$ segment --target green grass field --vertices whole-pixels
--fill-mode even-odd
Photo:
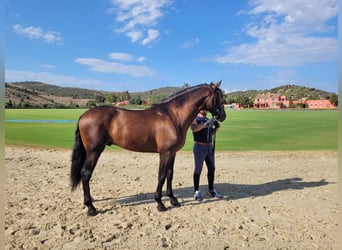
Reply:
[[[216,138],[216,150],[223,151],[247,151],[256,150],[267,151],[290,150],[337,150],[338,120],[338,112],[334,111],[280,111],[234,110],[227,110],[227,118],[225,122],[221,123],[221,127]],[[17,145],[24,145],[45,147],[72,148],[74,141],[75,123],[29,123],[5,122],[5,132],[6,144]],[[5,119],[24,120],[77,120],[85,110],[77,109],[7,109],[5,112]],[[183,149],[188,151],[192,149],[193,144],[191,131],[189,130],[186,143]],[[116,149],[119,147],[110,147]]]

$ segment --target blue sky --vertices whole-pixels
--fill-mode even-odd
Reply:
[[[60,0],[56,1],[36,0],[27,1],[5,0],[5,82],[20,81],[39,81],[61,86],[76,87],[113,91],[144,91],[167,86],[183,86],[184,82],[191,85],[222,80],[222,88],[227,92],[252,89],[262,90],[286,84],[296,84],[336,92],[338,88],[338,29],[337,25],[338,5],[337,0],[288,0],[284,1],[264,0],[239,1],[217,0],[122,0],[72,1]]]

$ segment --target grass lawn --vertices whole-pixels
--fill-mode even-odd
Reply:
[[[66,148],[72,148],[74,141],[74,134],[76,126],[76,123],[42,123],[20,122],[5,122],[5,136],[6,144],[23,145],[34,146]],[[86,109],[5,109],[5,119],[8,120],[78,120],[79,117]]]
[[[77,120],[82,113],[86,111],[86,109],[6,109],[5,112],[5,119],[22,120]]]
[[[228,112],[228,119],[217,135],[217,148],[227,150],[296,150],[337,150],[338,126],[338,112],[332,111],[240,111]]]
[[[338,120],[338,112],[334,111],[281,111],[233,110],[229,109],[227,112],[227,119],[222,123],[216,138],[216,150],[225,151],[241,151],[260,150],[264,151],[285,150],[337,150]],[[51,147],[72,148],[74,141],[75,123],[29,123],[5,122],[5,126],[6,144]],[[85,110],[79,109],[7,109],[5,112],[5,119],[28,120],[77,120]],[[186,142],[183,150],[192,150],[192,137],[191,130],[189,129]],[[118,147],[110,147],[117,150]]]

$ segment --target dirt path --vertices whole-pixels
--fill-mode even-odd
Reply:
[[[87,217],[85,208],[82,204],[83,195],[80,188],[71,194],[69,183],[70,159],[71,152],[64,150],[46,150],[11,146],[5,148],[6,186],[5,229],[6,249],[248,249],[336,249],[337,213],[338,202],[337,197],[337,152],[216,152],[217,171],[216,184],[217,189],[226,196],[222,200],[206,198],[201,202],[194,201],[192,183],[193,160],[192,153],[179,152],[176,159],[173,185],[175,194],[183,205],[178,208],[173,208],[163,213],[158,212],[153,198],[157,182],[158,155],[152,154],[144,154],[125,151],[105,151],[98,163],[91,182],[92,194],[95,200],[94,204],[100,212],[96,217]],[[207,185],[205,167],[201,177],[201,190],[205,193]],[[168,198],[164,198],[166,206],[171,208]]]

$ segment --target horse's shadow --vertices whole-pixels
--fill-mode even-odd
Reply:
[[[302,178],[288,178],[260,184],[238,184],[220,183],[216,183],[215,186],[224,196],[223,200],[235,200],[253,197],[267,196],[275,192],[290,190],[299,190],[327,185],[332,183],[323,179],[319,181],[305,182],[304,183]],[[154,193],[139,193],[139,194],[127,196],[112,198],[95,199],[94,202],[112,201],[115,204],[122,204],[128,206],[133,206],[145,204],[154,203]],[[206,202],[215,202],[223,199],[214,199],[204,194],[204,200],[201,202],[195,202],[193,198],[193,187],[182,187],[173,189],[175,195],[180,201],[182,205],[197,205]],[[201,185],[199,189],[205,191],[208,187],[205,185]],[[163,196],[163,200],[167,201],[168,198],[164,192]],[[99,210],[99,213],[104,213],[108,212],[108,209],[103,211]],[[170,206],[169,209],[173,207]]]

